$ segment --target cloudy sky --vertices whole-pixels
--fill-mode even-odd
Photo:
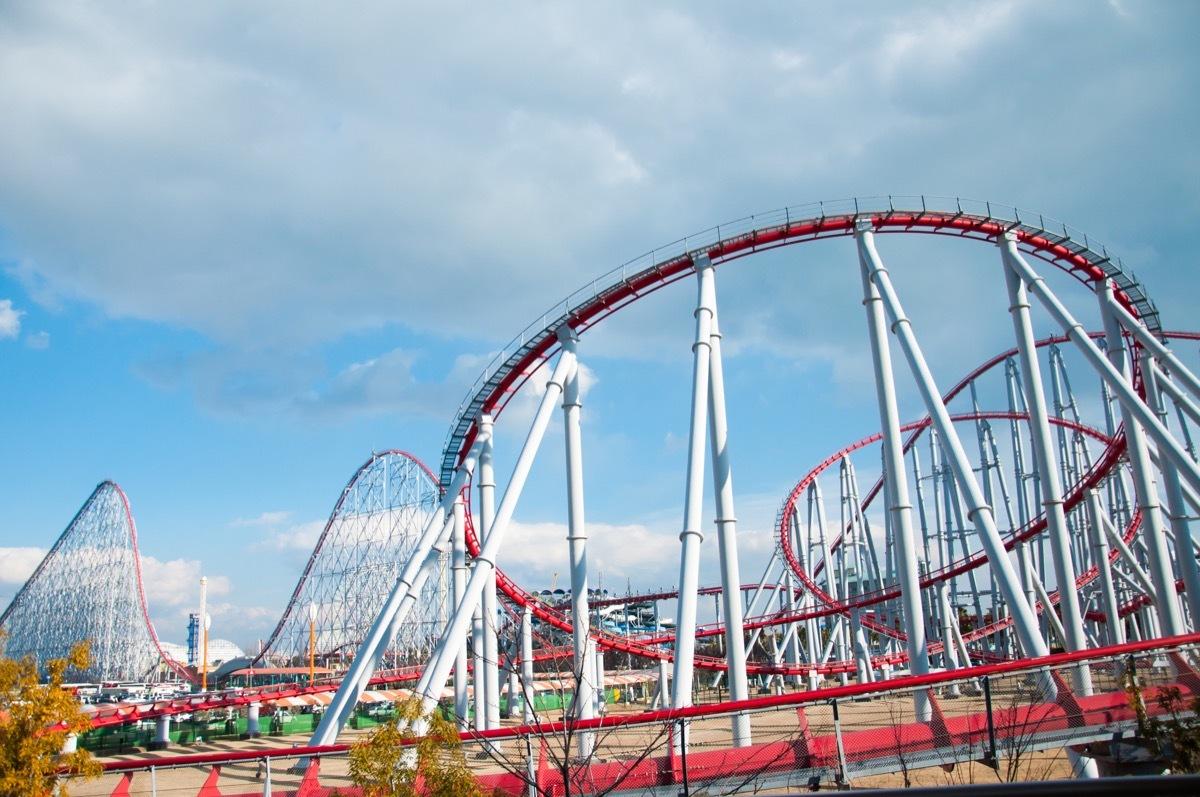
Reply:
[[[99,482],[111,478],[127,492],[137,522],[152,613],[162,638],[181,642],[202,573],[210,578],[215,634],[245,645],[270,632],[344,483],[374,451],[403,448],[436,468],[454,412],[491,354],[559,300],[618,265],[697,231],[776,208],[844,197],[923,194],[984,199],[1045,214],[1101,240],[1139,274],[1170,327],[1191,328],[1196,299],[1195,220],[1200,205],[1198,6],[1169,2],[810,3],[724,4],[380,3],[16,3],[0,4],[0,440],[0,606],[9,600]],[[772,548],[768,528],[787,489],[831,451],[874,430],[853,248],[835,241],[745,261],[719,272],[745,571],[758,571]],[[666,587],[677,581],[694,291],[690,282],[646,299],[585,337],[588,506],[605,586]],[[896,238],[879,244],[916,319],[940,379],[950,381],[1007,344],[993,250]],[[532,588],[545,587],[564,566],[560,448],[552,434],[534,475],[543,481],[519,510],[507,565]],[[515,409],[499,429],[500,477],[524,435]]]

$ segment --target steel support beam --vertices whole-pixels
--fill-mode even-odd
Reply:
[[[703,541],[701,516],[704,488],[703,462],[705,453],[712,339],[712,322],[715,315],[715,287],[712,262],[705,253],[694,258],[698,295],[695,313],[696,325],[691,411],[683,522],[680,535],[681,545],[679,588],[676,627],[676,647],[672,678],[672,708],[690,707],[692,698],[700,546]]]
[[[571,607],[573,634],[573,675],[575,682],[572,717],[582,720],[593,719],[594,690],[595,686],[592,676],[595,662],[589,661],[589,626],[587,540],[585,520],[584,487],[580,417],[581,401],[577,367],[570,372],[565,381],[562,405],[565,443],[569,553],[570,561]],[[585,761],[592,753],[593,733],[580,733],[578,738],[579,756]],[[564,338],[564,348],[569,345],[574,352],[579,338],[571,331]]]
[[[871,351],[883,439],[884,487],[890,521],[888,525],[896,555],[896,568],[901,591],[901,604],[911,671],[915,675],[928,674],[929,668],[917,552],[912,527],[912,507],[908,490],[908,483],[884,309],[878,290],[870,275],[873,245],[873,233],[868,222],[860,222],[855,228]],[[924,690],[915,690],[914,705],[918,721],[925,722],[932,718],[932,710]]]
[[[737,542],[737,529],[728,434],[719,327],[714,290],[710,336],[710,368],[708,389],[710,406],[709,421],[719,560],[722,590],[721,597],[725,623],[725,643],[731,701],[749,699],[746,669],[746,655],[742,643],[744,635]],[[731,718],[733,747],[744,747],[752,744],[749,714],[737,713]]]
[[[525,606],[522,613],[521,630],[521,675],[523,702],[523,723],[528,724],[534,723],[535,715],[533,702],[535,698],[533,661],[532,626],[532,610],[530,606]]]
[[[479,728],[492,729],[500,727],[499,695],[499,676],[498,603],[495,571],[489,577],[481,600],[482,634],[482,672],[476,671],[476,682],[482,685],[484,714]],[[479,477],[478,491],[480,503],[479,512],[481,530],[480,545],[490,532],[494,516],[495,480],[493,461],[493,418],[485,413],[478,418],[480,431],[486,430],[489,440],[482,451],[478,465]]]
[[[465,506],[461,493],[456,496],[454,504],[454,524],[452,550],[453,602],[454,608],[461,604],[468,573],[466,561],[465,526]],[[456,724],[461,732],[469,728],[469,705],[470,693],[468,686],[470,675],[467,649],[464,645],[456,654],[454,672],[454,709]]]
[[[893,288],[887,271],[879,259],[869,233],[860,235],[870,244],[863,248],[868,258],[870,275],[878,288],[898,339],[923,400],[941,440],[950,469],[967,505],[967,511],[985,551],[998,586],[1013,615],[1015,630],[1021,642],[1024,654],[1031,657],[1048,655],[1048,649],[1040,633],[1036,616],[1026,600],[995,523],[992,508],[986,504],[962,445],[918,344],[910,321],[905,314]]]
[[[1068,651],[1084,650],[1087,646],[1078,594],[1075,588],[1076,570],[1072,555],[1072,543],[1064,508],[1058,461],[1055,454],[1030,314],[1030,304],[1025,288],[1013,266],[1013,260],[1017,255],[1015,234],[1005,233],[999,244],[1023,384],[1042,507],[1046,518],[1052,561],[1059,598],[1060,618],[1056,618],[1047,603],[1047,616],[1053,622],[1061,621],[1064,645]],[[1091,694],[1090,670],[1085,666],[1073,670],[1076,690],[1083,695]]]
[[[1123,368],[1115,366],[1113,358],[1124,360],[1124,348],[1120,334],[1120,326],[1111,308],[1115,303],[1111,281],[1106,280],[1096,288],[1105,322],[1106,336],[1109,342],[1108,358],[1103,354],[1080,324],[1045,285],[1043,280],[1018,253],[1011,264],[1025,283],[1029,291],[1035,295],[1116,396],[1124,413],[1134,418],[1159,447],[1162,456],[1170,457],[1178,469],[1181,477],[1194,489],[1200,491],[1200,467],[1162,425],[1141,399],[1123,371],[1128,369],[1128,364]],[[1127,434],[1130,424],[1125,423]]]
[[[1098,490],[1088,490],[1087,497],[1088,516],[1095,563],[1097,565],[1103,606],[1106,617],[1106,646],[1125,643],[1125,636],[1109,563],[1110,556],[1106,533],[1103,527],[1101,518],[1103,511]]]
[[[1131,364],[1117,318],[1113,310],[1112,283],[1107,279],[1096,289],[1107,345],[1107,365],[1118,380],[1111,386],[1119,400],[1136,498],[1142,515],[1142,538],[1147,546],[1149,575],[1154,588],[1152,596],[1160,625],[1165,634],[1173,636],[1183,633],[1183,625],[1168,544],[1166,540],[1154,471],[1145,435],[1150,431],[1148,421],[1160,430],[1162,439],[1155,438],[1159,444],[1160,464],[1166,465],[1169,451],[1164,442],[1178,446],[1150,410],[1134,392],[1130,384]],[[1189,464],[1195,469],[1195,463],[1188,459]]]
[[[1200,626],[1200,567],[1197,563],[1190,526],[1189,516],[1178,471],[1170,460],[1160,456],[1159,465],[1162,476],[1162,486],[1167,498],[1167,516],[1174,539],[1175,558],[1180,573],[1185,583],[1185,594],[1192,627]],[[1145,390],[1149,404],[1165,426],[1167,421],[1167,410],[1158,386],[1164,381],[1148,349],[1143,349],[1141,361]]]
[[[488,578],[495,568],[495,559],[503,540],[556,402],[562,394],[563,386],[571,371],[577,367],[575,353],[565,342],[509,481],[488,537],[475,561],[475,565],[464,591],[463,603],[458,606],[423,673],[415,691],[422,696],[426,709],[433,708],[446,681],[458,648],[465,643],[465,633]],[[568,331],[561,331],[560,338],[569,336]]]

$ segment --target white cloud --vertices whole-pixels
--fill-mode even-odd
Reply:
[[[20,319],[24,312],[13,308],[12,301],[8,299],[4,299],[0,301],[0,339],[5,338],[15,338],[19,335],[20,329]]]
[[[25,343],[30,349],[39,350],[44,350],[50,347],[50,334],[44,331],[40,331],[26,336]]]
[[[190,610],[197,609],[199,604],[200,578],[206,575],[203,563],[196,560],[177,559],[161,561],[154,557],[142,555],[141,560],[143,584],[148,605],[157,614],[160,610],[186,607]],[[208,575],[207,592],[210,599],[231,593],[231,583],[229,577]]]
[[[200,576],[207,575],[206,611],[213,619],[212,637],[228,639],[246,649],[254,640],[269,634],[282,610],[245,604],[238,599],[242,592],[234,587],[233,581],[229,576],[208,574],[206,565],[197,560],[179,559],[164,561],[143,554],[141,558],[142,574],[147,604],[155,630],[161,640],[181,643],[185,639],[189,615],[199,611]]]
[[[250,643],[260,638],[264,638],[274,628],[282,613],[282,609],[260,606],[249,606],[234,602],[225,601],[209,605],[209,614],[213,618],[211,632],[215,637],[228,639],[238,645],[247,653],[257,653],[257,646]]]
[[[677,586],[679,576],[680,538],[682,510],[668,510],[634,523],[620,524],[587,522],[589,586],[594,587],[599,576],[610,591],[625,589],[627,578],[635,590],[669,589]],[[510,525],[498,560],[499,567],[523,587],[530,590],[548,588],[557,571],[559,588],[569,586],[567,526],[559,522],[521,522],[513,520]],[[742,582],[757,580],[775,547],[773,525],[775,512],[782,496],[746,494],[736,498],[738,521],[737,532]],[[716,531],[710,504],[704,508],[700,568],[701,584],[714,584],[720,581]]]
[[[283,511],[274,511],[270,512],[264,512],[256,518],[237,518],[230,524],[234,527],[255,526],[272,526],[280,524],[286,521],[290,513]]]
[[[594,588],[598,572],[603,574],[605,588],[611,588],[618,584],[623,588],[627,577],[637,584],[648,584],[650,580],[662,581],[665,587],[677,581],[677,572],[663,573],[663,566],[678,549],[678,533],[660,532],[639,524],[619,525],[587,523],[590,586]],[[553,522],[525,523],[513,521],[508,529],[498,562],[501,569],[523,587],[530,590],[549,588],[557,571],[559,588],[570,586],[570,575],[566,568],[568,547],[566,524]]]
[[[501,341],[573,288],[635,254],[712,223],[806,199],[887,192],[961,193],[1015,200],[1037,196],[1048,207],[1140,226],[1097,200],[1145,173],[1147,153],[1187,150],[1178,102],[1162,106],[1172,117],[1131,137],[1125,127],[1170,97],[1191,96],[1196,69],[1162,67],[1172,49],[1143,46],[1170,33],[1152,7],[1135,28],[1082,4],[1002,3],[958,9],[922,2],[894,14],[855,15],[836,8],[769,10],[749,20],[718,6],[654,9],[620,5],[603,12],[522,4],[503,10],[371,7],[350,19],[313,7],[154,7],[132,18],[108,7],[30,9],[0,29],[0,99],[12,112],[0,158],[0,201],[16,276],[40,294],[81,298],[112,316],[143,318],[202,333],[218,350],[144,371],[145,377],[194,389],[203,404],[242,415],[292,414],[325,421],[378,412],[437,412],[460,397],[413,377],[420,351],[384,346],[371,358],[330,364],[306,347],[385,327]],[[1196,203],[1189,162],[1174,172],[1182,219]],[[1028,119],[1015,98],[1040,96],[1054,73],[1056,101]],[[1075,123],[1100,101],[1108,112],[1082,132]],[[651,324],[636,348],[652,350],[663,329]],[[413,31],[408,47],[398,48],[381,30]],[[405,78],[429,62],[439,66],[427,80]],[[1128,60],[1090,57],[1106,51],[1144,54]],[[785,326],[781,343],[801,337]],[[1072,30],[1070,43],[1052,34]]]
[[[621,83],[621,92],[628,94],[637,94],[649,96],[655,96],[658,92],[651,77],[642,73],[638,73],[627,76]]]
[[[261,542],[254,544],[256,549],[297,554],[302,554],[305,558],[313,551],[328,522],[319,520],[294,525],[284,530],[271,531]]]
[[[965,6],[954,8],[926,9],[909,17],[900,17],[882,37],[877,66],[881,76],[890,79],[904,78],[914,73],[927,70],[951,71],[964,69],[964,60],[990,42],[1013,33],[1019,3],[1005,2],[978,6]]]
[[[47,550],[33,547],[13,547],[9,548],[0,548],[0,585],[19,587],[24,584],[47,554]]]

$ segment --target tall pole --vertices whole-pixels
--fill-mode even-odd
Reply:
[[[1157,419],[1135,394],[1132,403],[1122,399],[1120,405],[1135,493],[1142,515],[1142,538],[1146,544],[1149,574],[1154,588],[1152,597],[1160,625],[1165,635],[1172,636],[1185,633],[1168,548],[1166,542],[1158,491],[1148,451],[1146,431],[1151,424],[1143,425],[1135,410],[1142,409],[1156,426]],[[1108,362],[1127,387],[1131,369],[1120,327],[1112,309],[1112,283],[1106,278],[1097,290],[1107,345]],[[1160,444],[1160,458],[1166,461],[1164,447]],[[1119,396],[1124,392],[1114,387]]]
[[[870,277],[871,253],[873,249],[873,234],[869,221],[860,221],[856,228],[862,282],[883,436],[885,492],[891,522],[889,526],[896,552],[897,570],[901,591],[901,604],[911,671],[915,676],[929,673],[929,666],[916,546],[913,535],[907,477],[884,310],[878,290]],[[931,719],[932,711],[925,690],[915,690],[913,694],[917,721],[927,722]]]
[[[498,728],[500,724],[498,667],[499,663],[498,624],[498,608],[495,573],[493,570],[483,591],[482,606],[482,673],[476,673],[476,684],[482,683],[484,696],[484,713],[482,727],[488,729]],[[484,536],[489,533],[494,518],[495,484],[493,461],[493,419],[486,413],[480,416],[479,425],[481,431],[486,430],[489,441],[482,450],[478,467],[480,480],[479,488],[481,529]]]
[[[887,271],[872,246],[865,247],[871,279],[875,282],[919,391],[943,445],[950,470],[967,506],[967,513],[977,532],[1003,596],[1010,607],[1016,631],[1025,655],[1031,657],[1048,655],[1048,648],[1040,634],[1036,615],[1026,600],[996,525],[992,508],[987,505],[958,436],[917,341],[911,325],[894,291]]]
[[[1024,285],[1011,263],[1017,255],[1015,233],[1005,233],[999,244],[1021,372],[1042,504],[1046,519],[1066,647],[1068,651],[1079,651],[1088,647],[1076,585],[1076,571],[1072,557],[1072,541],[1065,514],[1058,462],[1054,454],[1053,443],[1030,315],[1030,304]],[[1090,669],[1085,665],[1074,669],[1075,686],[1081,696],[1091,694]],[[1046,605],[1047,618],[1054,611]]]
[[[697,307],[695,311],[696,327],[691,411],[683,525],[680,535],[681,549],[678,605],[676,631],[676,653],[674,661],[672,707],[677,709],[691,705],[695,640],[700,545],[703,540],[700,522],[704,488],[703,462],[705,453],[712,337],[712,323],[715,313],[715,289],[712,263],[706,253],[694,256],[694,264],[698,285]]]
[[[570,564],[571,606],[573,633],[573,672],[575,684],[573,719],[586,720],[594,717],[595,664],[594,657],[589,656],[589,619],[587,563],[587,537],[584,506],[584,489],[580,422],[581,400],[577,367],[565,380],[562,405],[564,428],[567,491],[568,541]],[[579,733],[578,744],[580,757],[586,760],[592,753],[593,733]],[[563,339],[564,350],[576,351],[578,337],[572,330]]]
[[[206,606],[207,592],[207,577],[202,576],[200,580],[201,591],[200,596],[200,621],[202,637],[201,667],[201,692],[207,692],[207,664],[208,658],[207,654],[208,632],[210,621]]]
[[[722,589],[721,596],[725,618],[725,643],[731,701],[747,700],[749,696],[746,669],[746,653],[743,646],[744,634],[737,543],[737,527],[732,480],[719,328],[714,291],[710,337],[709,430],[712,441],[711,454],[716,504],[716,518]],[[737,713],[731,718],[734,747],[748,747],[752,742],[749,714]]]
[[[521,625],[521,677],[523,688],[523,723],[528,724],[533,722],[535,717],[534,706],[536,695],[534,685],[532,630],[532,608],[526,605],[523,609]]]
[[[1120,332],[1121,328],[1114,309],[1116,304],[1111,281],[1106,279],[1096,287],[1105,327],[1105,336],[1109,341],[1108,358],[1103,355],[1083,327],[1045,286],[1044,281],[1019,254],[1013,259],[1012,266],[1018,272],[1032,294],[1036,296],[1116,397],[1120,404],[1123,417],[1135,418],[1142,428],[1136,434],[1142,438],[1149,436],[1159,446],[1159,454],[1170,458],[1176,466],[1182,479],[1194,490],[1200,490],[1200,466],[1160,422],[1136,392],[1126,373],[1129,369]],[[1131,424],[1125,423],[1127,435]]]
[[[484,672],[485,668],[483,657],[483,626],[482,601],[473,608],[471,624],[471,643],[473,678],[473,726],[476,731],[486,730],[487,715],[486,704],[486,689]]]
[[[1105,615],[1106,645],[1116,645],[1125,643],[1123,622],[1121,618],[1109,562],[1109,549],[1101,518],[1102,510],[1100,494],[1095,488],[1087,491],[1087,507],[1095,562],[1097,566],[1102,599]]]
[[[839,599],[839,593],[832,552],[826,528],[824,504],[818,480],[814,478],[808,490],[810,526],[815,525],[817,530],[818,545],[820,549],[826,578],[826,592],[835,604]],[[845,632],[841,613],[828,616],[826,621],[830,632],[829,646],[836,651],[838,660],[846,660]],[[815,576],[817,564],[815,558],[811,558],[811,571]],[[844,686],[847,679],[844,672],[838,675]],[[815,657],[811,663],[816,664],[824,662]],[[828,654],[822,653],[821,660]]]
[[[202,692],[207,692],[207,681],[208,659],[207,653],[208,647],[209,630],[211,623],[211,616],[205,613],[204,617],[203,626],[204,631],[202,657],[203,666],[202,675]]]
[[[468,571],[466,560],[465,535],[465,506],[461,492],[455,499],[453,508],[454,524],[452,544],[453,605],[455,609],[461,604]],[[455,720],[460,732],[468,729],[469,702],[470,698],[468,691],[469,669],[469,660],[467,648],[463,645],[456,654],[454,669],[454,704]]]
[[[1160,456],[1159,463],[1163,485],[1167,500],[1167,515],[1174,539],[1175,560],[1185,584],[1185,596],[1193,630],[1200,626],[1200,568],[1197,564],[1190,524],[1182,487],[1177,470],[1169,459]],[[1161,374],[1149,350],[1143,349],[1141,360],[1146,394],[1152,408],[1165,426],[1167,419],[1167,409],[1159,387]]]

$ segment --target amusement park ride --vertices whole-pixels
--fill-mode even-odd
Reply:
[[[1192,439],[1200,419],[1200,380],[1186,362],[1199,333],[1165,328],[1149,296],[1122,263],[1087,237],[1035,215],[966,201],[886,198],[788,208],[689,237],[599,278],[523,331],[485,370],[453,419],[436,476],[407,453],[376,454],[348,484],[266,649],[268,657],[307,658],[313,632],[318,656],[354,654],[309,745],[332,746],[367,686],[381,669],[410,668],[418,695],[432,708],[453,681],[455,714],[468,716],[468,682],[474,682],[476,731],[499,730],[502,693],[534,679],[535,625],[569,635],[576,689],[572,720],[599,721],[594,691],[604,682],[596,651],[613,650],[660,662],[660,685],[677,713],[691,707],[697,678],[723,682],[734,710],[751,702],[751,679],[782,680],[804,690],[904,685],[977,666],[1015,666],[1063,651],[1081,663],[1092,650],[1194,634],[1200,613],[1200,571],[1191,523],[1200,512],[1200,472]],[[774,553],[759,581],[745,585],[740,568],[716,274],[767,252],[824,240],[843,240],[847,262],[857,264],[880,432],[831,452],[782,497],[776,519]],[[688,450],[675,591],[606,598],[589,586],[580,375],[589,333],[651,293],[689,279],[696,285]],[[990,280],[1008,308],[1012,346],[978,354],[982,364],[950,388],[938,384],[888,266],[883,238],[918,235],[958,239],[994,250]],[[548,426],[559,408],[564,432],[569,603],[557,604],[514,583],[501,569],[506,538]],[[44,595],[62,593],[80,574],[59,575],[89,556],[82,540],[130,559],[118,572],[136,573],[136,548],[127,504],[93,512],[94,496],[0,620],[11,635],[10,651],[45,650],[90,633],[83,625],[44,631]],[[550,372],[508,480],[497,480],[493,447],[513,395]],[[597,607],[676,600],[674,629],[631,634],[596,625]],[[706,468],[710,469],[721,583],[705,588],[699,584]],[[1063,677],[1037,676],[1045,701],[1082,700],[1098,693],[1090,667],[1074,663]],[[123,655],[153,659],[155,639],[146,627],[118,631]],[[730,710],[728,740],[733,749],[758,745],[750,711]],[[925,689],[907,690],[915,723],[939,724],[940,710]],[[131,599],[145,621],[140,579],[114,582],[110,603]],[[913,384],[925,417],[905,423],[896,387]],[[718,622],[700,623],[699,595],[719,595]],[[724,656],[700,655],[696,640],[719,638]],[[764,635],[774,641],[766,658],[747,655]],[[1094,775],[1095,763],[1073,753],[1077,772]],[[1055,333],[1038,340],[1034,326],[1049,324]],[[1186,656],[1174,670],[1186,682]]]

